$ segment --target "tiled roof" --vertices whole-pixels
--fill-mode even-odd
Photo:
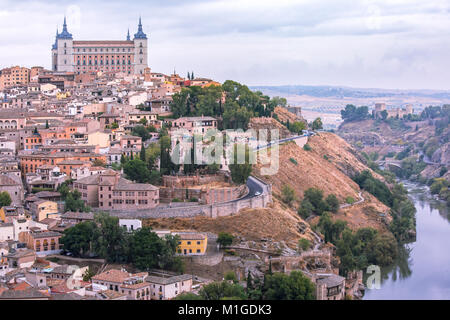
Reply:
[[[79,212],[67,212],[61,215],[61,219],[74,219],[89,220],[93,220],[94,218],[94,217],[93,213]]]
[[[9,176],[7,175],[0,175],[0,186],[12,186],[21,185],[18,182]]]
[[[20,258],[28,256],[35,256],[35,252],[33,250],[29,249],[22,249],[24,250],[19,250],[12,252],[11,251],[5,256],[8,258]]]
[[[5,291],[0,295],[0,299],[23,299],[44,298],[49,298],[49,296],[36,289],[32,288],[28,288],[30,289],[20,290],[9,290]]]
[[[111,269],[93,277],[92,276],[92,280],[103,281],[119,283],[123,283],[124,281],[133,277],[144,277],[149,274],[145,272],[135,274],[127,273],[129,272],[113,269]]]
[[[148,276],[146,279],[146,281],[152,283],[165,285],[174,283],[182,281],[187,281],[192,279],[192,275],[184,274],[183,275],[173,276],[168,278],[155,276]]]
[[[33,238],[37,238],[37,239],[41,238],[54,237],[62,236],[62,234],[58,232],[47,231],[49,232],[43,232],[33,233],[31,234]]]
[[[180,238],[182,240],[203,240],[207,237],[206,236],[205,234],[197,233],[176,233]]]
[[[146,184],[132,183],[131,181],[121,178],[120,178],[118,182],[115,186],[114,189],[120,191],[155,191],[160,189],[150,184]]]
[[[100,175],[92,175],[90,176],[89,176],[76,180],[75,183],[90,185],[99,185]]]
[[[338,275],[332,274],[328,275],[326,275],[326,277],[317,280],[317,283],[320,284],[324,284],[328,287],[334,287],[343,284],[343,283],[345,280],[345,278]]]

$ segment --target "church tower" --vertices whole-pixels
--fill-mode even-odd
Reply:
[[[56,66],[54,62],[53,67],[54,71],[63,72],[74,72],[73,61],[73,39],[72,34],[69,33],[67,28],[66,17],[64,18],[63,31],[59,34],[57,34],[56,38],[56,42],[52,51],[56,51]]]
[[[135,53],[134,57],[135,61],[134,62],[134,74],[144,75],[144,69],[148,67],[148,40],[147,36],[143,31],[142,23],[140,17],[139,19],[138,32],[134,36],[133,43],[134,41],[134,47]]]

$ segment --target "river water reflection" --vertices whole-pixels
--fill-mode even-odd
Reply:
[[[418,299],[450,299],[450,212],[444,203],[433,199],[430,195],[427,187],[405,182],[405,186],[409,191],[409,195],[413,201],[416,208],[417,234],[416,242],[404,246],[401,250],[399,257],[394,265],[382,269],[381,289],[366,290],[364,300],[376,300],[385,299],[389,300]]]

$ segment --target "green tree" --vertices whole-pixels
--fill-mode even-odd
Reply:
[[[83,281],[88,282],[90,282],[92,277],[95,276],[95,272],[89,267],[88,268],[83,275]]]
[[[119,218],[110,216],[107,212],[100,212],[95,214],[94,215],[94,221],[99,227],[99,235],[96,242],[94,244],[94,251],[109,262],[129,262],[129,239],[124,228],[120,227],[119,222]]]
[[[65,181],[58,187],[57,192],[59,192],[61,194],[61,198],[64,200],[65,200],[67,196],[70,192],[71,191],[68,185],[67,181]]]
[[[139,183],[144,183],[148,181],[149,179],[150,173],[147,166],[144,161],[143,161],[139,159],[134,159],[136,160],[131,160],[126,163],[123,168],[124,168],[124,173],[126,174],[127,178],[133,181],[135,181]]]
[[[81,198],[81,194],[78,190],[74,190],[69,192],[65,198],[65,212],[70,212],[68,211],[75,212],[89,212],[91,208],[85,205],[84,201]]]
[[[233,241],[234,237],[230,234],[225,232],[221,232],[218,234],[217,243],[222,247],[226,247],[231,245]]]
[[[321,118],[319,118],[321,117],[317,118],[313,121],[312,126],[312,130],[319,130],[323,129],[323,124]]]
[[[99,235],[99,231],[97,225],[93,222],[90,221],[77,224],[74,226],[63,231],[63,235],[59,241],[63,244],[65,250],[70,252],[76,257],[89,257],[89,255],[93,253],[93,245],[97,240]]]
[[[151,143],[147,149],[146,150],[146,156],[148,169],[152,171],[157,169],[157,162],[161,155],[161,151],[160,144],[158,143]]]
[[[247,293],[252,290],[254,289],[253,284],[253,280],[251,275],[250,270],[248,270],[247,279],[246,278],[247,284]]]
[[[293,271],[288,275],[280,273],[276,273],[272,275],[267,275],[264,285],[264,289],[263,296],[265,300],[315,300],[315,287],[311,280],[305,276],[299,271]]]
[[[355,121],[360,121],[369,118],[368,106],[357,107],[353,105],[350,104],[346,106],[345,110],[341,110],[341,116],[343,120],[348,122]]]
[[[233,182],[240,184],[245,184],[252,171],[252,163],[251,158],[252,156],[249,149],[249,145],[245,145],[245,152],[235,144],[234,149],[233,162],[229,166],[230,171]],[[241,158],[244,161],[240,161]],[[242,162],[244,163],[237,163]]]
[[[132,130],[132,135],[135,136],[141,137],[143,142],[147,140],[151,137],[149,132],[147,128],[142,125],[136,125]]]
[[[133,235],[131,239],[131,262],[138,268],[142,270],[148,270],[159,266],[159,260],[160,256],[164,249],[164,242],[156,233],[152,232],[150,228],[145,227],[136,231]]]
[[[106,162],[101,159],[97,158],[92,162],[92,166],[97,167],[106,167],[107,163],[106,165]]]
[[[228,271],[230,272],[226,272],[224,276],[224,280],[228,281],[232,281],[233,283],[237,283],[238,281],[238,280],[234,271]]]
[[[244,289],[241,285],[237,284],[231,284],[226,281],[221,282],[214,282],[206,285],[201,288],[199,293],[202,298],[206,300],[220,300],[228,298],[239,299],[243,300],[248,299]]]
[[[295,190],[291,187],[288,185],[284,185],[282,189],[282,201],[287,204],[290,205],[291,205],[294,200],[295,202],[296,197],[295,196]]]
[[[146,151],[143,145],[140,152],[140,160],[144,162],[146,162]]]
[[[335,195],[334,194],[330,194],[325,200],[325,201],[328,206],[328,208],[331,212],[336,213],[338,212],[339,208],[339,201]]]
[[[145,126],[146,126],[148,122],[146,117],[142,118],[141,118],[139,122],[141,124]]]
[[[327,203],[323,200],[323,191],[319,189],[315,188],[308,188],[304,193],[304,200],[306,200],[310,202],[313,207],[313,213],[316,215],[320,215],[325,211],[329,210]]]
[[[311,243],[308,239],[302,238],[301,240],[300,238],[298,245],[299,249],[303,250],[301,251],[305,251],[307,250],[311,247]]]
[[[299,134],[302,134],[302,131],[305,130],[306,130],[306,126],[305,122],[301,121],[297,121],[290,125],[289,131]]]
[[[6,191],[2,191],[4,192],[0,192],[0,207],[9,206],[11,205],[12,200],[9,193]]]
[[[174,300],[187,300],[185,301],[192,300],[205,300],[199,295],[195,294],[191,292],[184,292],[175,297]]]
[[[314,214],[314,207],[308,199],[304,199],[301,203],[299,210],[298,208],[298,213],[303,219],[307,219],[309,217]]]

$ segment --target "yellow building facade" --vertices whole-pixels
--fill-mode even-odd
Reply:
[[[187,255],[185,256],[194,255],[203,255],[206,253],[208,240],[206,234],[198,233],[177,233],[180,239],[178,243],[177,254],[180,255]]]

